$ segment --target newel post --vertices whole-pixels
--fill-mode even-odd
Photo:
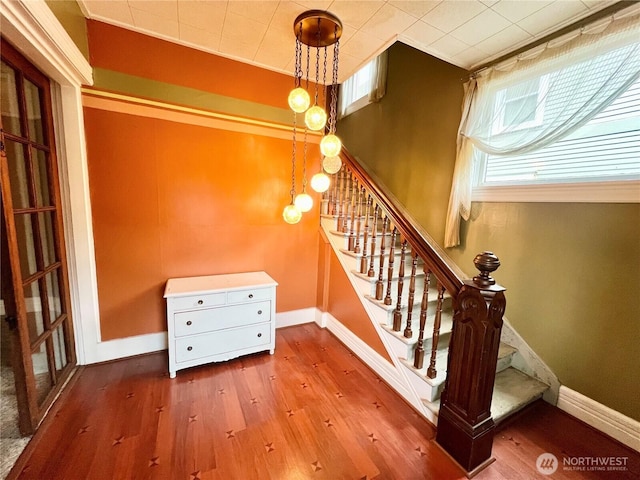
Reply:
[[[500,260],[491,252],[484,252],[475,257],[474,263],[480,274],[465,282],[454,302],[454,316],[448,356],[447,376],[441,401],[436,440],[438,444],[466,470],[467,476],[471,477],[494,460],[491,456],[493,437],[495,426],[490,410],[504,313],[506,304],[503,288],[489,275],[500,266]]]

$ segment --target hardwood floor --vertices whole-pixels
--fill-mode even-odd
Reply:
[[[218,364],[181,371],[173,381],[168,377],[166,352],[83,368],[75,384],[65,391],[8,477],[22,479],[201,479],[247,480],[344,479],[462,479],[465,474],[434,444],[435,428],[416,414],[407,404],[327,331],[310,324],[277,330],[276,355],[258,354]],[[640,456],[550,406],[541,403],[497,433],[494,448],[495,462],[475,478],[481,479],[582,478],[639,478]],[[550,478],[537,473],[536,458],[545,452],[561,455],[626,456],[628,470],[599,476],[588,472],[562,472],[562,467]]]

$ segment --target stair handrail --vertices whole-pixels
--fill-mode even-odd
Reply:
[[[506,303],[503,287],[497,284],[490,274],[500,266],[500,261],[492,252],[486,251],[477,255],[474,260],[474,265],[480,273],[472,278],[465,275],[400,202],[368,168],[363,165],[343,147],[340,157],[348,170],[370,194],[385,212],[380,264],[382,270],[384,247],[384,234],[388,219],[408,242],[413,252],[423,260],[426,274],[432,273],[438,281],[438,311],[441,311],[443,289],[452,296],[454,311],[447,363],[447,374],[440,404],[436,441],[467,473],[470,478],[493,461],[491,454],[495,424],[491,415],[491,400],[495,378],[501,331]],[[436,339],[439,320],[438,313],[434,325]],[[376,299],[382,299],[376,288]],[[432,361],[436,350],[432,346]],[[417,257],[414,255],[414,271]],[[411,294],[409,304],[414,303]],[[412,270],[412,282],[415,274]]]
[[[443,249],[419,224],[397,198],[369,168],[364,165],[343,146],[341,156],[342,161],[347,164],[360,183],[376,200],[384,209],[386,213],[401,234],[427,265],[427,266],[452,297],[456,297],[464,284],[464,279],[469,278],[453,261]]]

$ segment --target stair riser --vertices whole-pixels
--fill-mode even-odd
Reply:
[[[408,361],[409,362],[413,362],[415,357],[414,355],[417,342],[417,332],[413,332],[416,339],[409,343],[407,343],[390,332],[386,332],[390,338],[390,344],[395,355]],[[432,331],[425,331],[425,338],[423,343],[425,352],[425,359],[424,364],[428,365],[430,357],[433,341],[431,337]],[[450,332],[444,332],[440,334],[438,344],[438,350],[448,348],[450,337]],[[446,365],[436,365],[436,368],[440,367],[444,368]],[[402,330],[396,334],[402,335]]]
[[[391,305],[386,305],[383,307],[380,303],[384,302],[387,289],[385,284],[384,289],[385,295],[382,299],[374,302],[378,307],[386,309],[391,315],[393,319],[393,312],[398,304],[397,285],[394,291],[393,283],[391,289]],[[422,307],[422,288],[416,290],[413,296],[413,303],[412,314],[414,319],[419,318]],[[403,319],[407,317],[409,306],[409,293],[407,288],[403,289],[400,304],[400,310]],[[434,294],[428,296],[427,309],[427,316],[432,317],[435,315],[438,302],[438,297]],[[442,305],[442,310],[443,314],[451,311],[451,297],[443,298]]]
[[[401,263],[401,252],[399,248],[396,248],[394,252],[394,276],[398,276]],[[405,253],[405,278],[408,281],[411,272],[412,266],[410,253]],[[345,258],[354,258],[358,267],[358,271],[361,264],[362,255],[351,252],[345,254]],[[373,256],[374,271],[377,273],[380,265],[380,256],[378,254]],[[369,255],[369,251],[367,251],[367,256],[365,259],[365,274],[370,267],[371,261],[371,255]],[[389,262],[389,251],[387,248],[384,257],[384,269],[388,268]],[[423,273],[422,262],[419,262],[417,268],[417,273]],[[362,252],[362,244],[361,246],[361,254]]]

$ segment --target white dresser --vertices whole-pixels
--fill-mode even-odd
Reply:
[[[266,272],[250,272],[244,273],[168,279],[164,294],[167,304],[169,367],[170,377],[174,379],[177,370],[212,362],[228,360],[242,355],[269,350],[273,355],[275,346],[275,329],[276,283]]]

